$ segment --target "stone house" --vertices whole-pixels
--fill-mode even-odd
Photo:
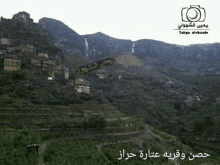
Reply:
[[[31,23],[33,23],[33,19],[30,18],[30,14],[26,12],[22,11],[24,12],[20,12],[14,15],[13,16],[12,21],[16,21],[23,22],[27,25]]]
[[[57,75],[55,77],[59,78],[60,79],[67,79],[65,80],[69,79],[69,68],[57,66],[55,66],[53,70],[56,72],[53,72]]]
[[[48,58],[48,54],[46,53],[40,52],[39,51],[38,56],[46,58]]]
[[[90,87],[82,86],[78,86],[74,88],[76,89],[78,93],[85,93],[89,94],[90,92]]]
[[[69,68],[63,67],[63,70],[65,79],[69,79]]]
[[[51,75],[49,76],[54,77],[54,74],[56,70],[55,62],[51,60],[45,60],[45,59],[43,60],[40,58],[35,57],[37,58],[32,58],[31,61],[31,65],[36,66],[41,68],[42,70],[47,71],[48,75]]]
[[[37,59],[31,59],[31,65],[37,66],[41,67],[41,60]]]
[[[7,52],[10,53],[15,53],[16,50],[20,50],[14,45],[11,44],[7,46]]]
[[[60,66],[54,66],[52,70],[53,72],[54,70],[54,76],[59,79],[65,79],[65,74],[63,68]]]
[[[33,83],[36,85],[47,86],[54,86],[55,85],[56,86],[58,84],[56,80],[52,79],[52,81],[49,77],[49,80],[47,76],[36,76],[34,79]]]
[[[55,62],[51,60],[42,60],[41,65],[42,69],[45,70],[52,71],[55,65]]]
[[[11,40],[7,38],[1,38],[1,45],[10,45],[11,44]]]
[[[4,59],[4,70],[8,71],[19,70],[21,65],[21,59],[19,58],[15,55],[6,55]]]
[[[75,80],[75,88],[78,93],[88,93],[89,95],[90,91],[90,87],[89,87],[90,85],[91,84],[87,81],[83,79],[79,78]]]
[[[2,54],[2,55],[6,53],[6,51],[4,50],[0,50],[0,54]]]
[[[31,44],[19,44],[21,45],[17,48],[23,53],[36,53],[36,47]]]
[[[65,79],[69,79],[69,72],[65,72],[64,75],[65,73]]]
[[[69,79],[69,68],[67,68],[60,66],[54,66],[52,70],[53,70],[56,78],[65,80],[66,78],[66,80]]]

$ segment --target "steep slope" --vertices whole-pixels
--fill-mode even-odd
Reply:
[[[12,44],[18,45],[22,43],[25,44],[32,44],[38,48],[36,49],[41,49],[46,47],[49,46],[53,46],[53,39],[52,37],[47,30],[43,28],[37,24],[32,22],[33,23],[26,24],[23,22],[12,19],[6,19],[2,18],[2,19],[0,22],[0,32],[1,30],[0,37],[3,38],[8,38],[12,40]]]
[[[82,52],[84,49],[84,39],[78,34],[73,30],[66,25],[60,21],[54,19],[48,18],[41,18],[38,23],[42,25],[45,29],[48,29],[53,36],[54,38],[54,42],[56,43],[63,44],[67,44],[66,46],[68,49],[68,46],[72,46],[81,50]]]
[[[63,23],[62,22],[55,19],[49,18],[43,18],[39,20],[38,24],[42,26],[45,30],[46,28],[54,38],[54,42],[56,46],[60,48],[63,52],[67,62],[67,64],[70,68],[71,66],[71,72],[73,72],[75,71],[75,67],[78,66],[84,65],[89,63],[93,61],[86,57],[85,56],[85,41],[83,37],[78,34],[73,30]]]
[[[13,15],[12,19],[6,19],[2,17],[1,16],[0,27],[0,37],[1,39],[0,50],[7,50],[7,53],[18,54],[20,55],[22,60],[22,65],[29,63],[30,63],[30,59],[33,58],[33,54],[40,52],[44,52],[49,54],[49,58],[54,59],[56,58],[56,55],[60,58],[62,62],[66,62],[65,61],[62,51],[54,45],[53,37],[52,36],[48,30],[43,28],[40,24],[34,23],[29,14],[23,11]],[[34,52],[24,52],[20,49],[21,45],[22,44],[23,44],[23,46],[27,44],[32,45],[34,46],[34,50],[31,50]],[[10,40],[11,44],[8,48],[2,41],[5,37],[6,39],[4,40]],[[22,56],[18,53],[21,53],[26,54]]]
[[[131,40],[116,39],[105,34],[100,32],[97,32],[99,33],[85,35],[83,36],[87,39],[89,47],[89,56],[90,56],[95,59],[95,58],[98,59],[105,57],[116,57],[121,54],[130,54],[132,49],[132,44],[133,44]]]
[[[204,67],[204,66],[209,67],[213,63],[216,67],[220,65],[219,63],[220,55],[220,43],[208,44],[198,44],[186,46],[176,45],[154,40],[147,39],[143,39],[135,41],[114,38],[110,36],[100,32],[80,36],[79,34],[60,21],[54,19],[48,18],[43,18],[39,20],[39,24],[49,31],[54,37],[55,44],[63,51],[66,58],[70,66],[76,66],[85,65],[93,61],[97,61],[106,58],[110,57],[117,58],[122,55],[131,55],[135,56],[144,63],[149,65],[152,67],[157,68],[162,66],[162,70],[166,70],[167,68],[172,67],[179,69],[192,69],[203,68],[199,71],[204,72]]]
[[[135,56],[129,55],[125,55],[121,56],[117,58],[116,57],[117,63],[124,65],[125,67],[134,66],[141,66],[142,65],[141,60],[137,59]]]

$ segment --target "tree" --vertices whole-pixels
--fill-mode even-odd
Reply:
[[[105,127],[106,127],[107,122],[104,117],[92,117],[88,119],[89,125],[90,126],[93,128],[102,129]]]
[[[214,126],[214,120],[212,116],[205,116],[204,119],[205,123],[204,123],[207,127],[211,127]]]
[[[24,79],[24,73],[22,71],[18,70],[19,71],[13,71],[11,77],[13,79],[20,80]]]
[[[200,120],[195,120],[193,123],[193,132],[200,134],[202,134],[204,131],[204,122]]]

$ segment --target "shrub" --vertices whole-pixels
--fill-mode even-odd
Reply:
[[[90,128],[104,129],[102,128],[106,127],[107,122],[106,121],[104,117],[92,117],[88,119],[88,123]]]
[[[20,70],[16,71],[13,71],[11,77],[12,79],[21,80],[25,78],[25,77],[24,73]]]

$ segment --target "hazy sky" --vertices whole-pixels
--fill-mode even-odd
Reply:
[[[43,17],[53,18],[61,21],[81,35],[86,34],[90,34],[98,32],[101,32],[113,37],[121,39],[129,39],[135,41],[141,39],[152,39],[162,41],[169,43],[184,45],[203,43],[209,43],[220,42],[220,23],[219,19],[220,13],[219,7],[220,1],[218,0],[143,0],[62,0],[58,1],[54,0],[35,0],[37,1],[20,0],[8,1],[4,0],[1,5],[0,15],[6,18],[12,18],[13,14],[17,13],[21,11],[25,11],[29,13],[31,18],[36,22]],[[188,35],[184,34],[179,34],[179,30],[172,30],[178,28],[178,25],[182,25],[181,11],[183,7],[190,7],[190,5],[200,5],[200,7],[204,8],[206,12],[206,17],[205,22],[196,23],[196,25],[205,24],[209,26],[208,34],[192,34]]]

